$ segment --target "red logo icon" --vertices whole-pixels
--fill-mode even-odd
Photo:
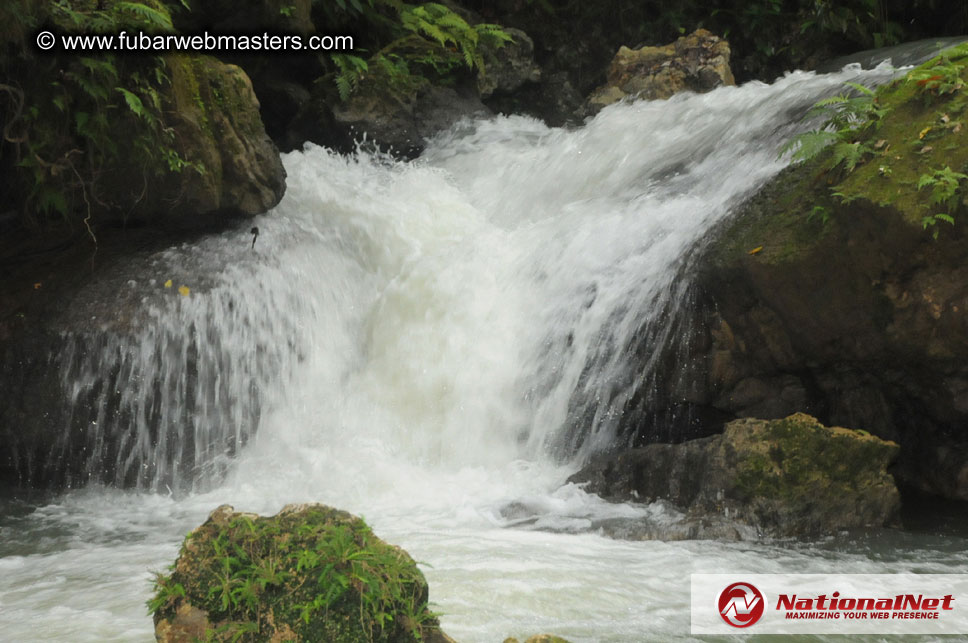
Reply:
[[[760,591],[751,584],[739,582],[731,584],[723,590],[718,599],[718,606],[720,614],[724,621],[730,625],[739,628],[749,627],[757,622],[763,615],[765,599]]]

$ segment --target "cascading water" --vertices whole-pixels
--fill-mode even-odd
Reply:
[[[148,305],[135,340],[102,340],[103,352],[69,357],[64,375],[70,400],[94,399],[89,478],[128,482],[173,494],[126,491],[91,485],[31,511],[11,504],[0,521],[0,629],[9,640],[149,640],[151,625],[141,606],[148,593],[148,568],[160,569],[174,558],[182,534],[223,501],[251,511],[273,512],[287,502],[319,501],[365,515],[379,534],[432,565],[425,570],[446,631],[463,641],[490,641],[549,629],[580,641],[664,640],[688,632],[688,573],[736,570],[764,572],[968,570],[968,557],[945,550],[951,543],[891,534],[874,541],[815,545],[631,542],[606,540],[590,527],[607,517],[673,519],[662,506],[610,505],[563,481],[582,457],[617,440],[619,414],[631,394],[666,379],[649,357],[677,338],[676,313],[688,291],[688,262],[712,226],[784,165],[776,151],[807,106],[851,80],[876,84],[893,73],[885,68],[818,76],[797,72],[770,86],[757,83],[664,101],[615,105],[578,130],[551,129],[523,117],[474,122],[437,139],[416,163],[400,163],[365,154],[343,158],[317,146],[286,156],[289,189],[278,209],[256,222],[262,231],[254,250],[243,231],[169,251],[149,260],[155,288],[169,295]],[[181,298],[161,285],[173,272],[206,285]],[[501,511],[512,504],[529,508],[526,522]],[[656,346],[640,351],[643,336]]]

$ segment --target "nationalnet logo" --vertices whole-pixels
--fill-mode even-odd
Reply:
[[[718,604],[721,616],[726,623],[737,628],[744,628],[755,624],[761,617],[763,613],[765,600],[762,593],[753,585],[746,583],[738,582],[730,585],[723,590],[719,597]]]
[[[692,579],[692,634],[727,634],[739,627],[752,633],[803,634],[821,633],[836,634],[968,634],[968,574],[923,575],[911,574],[887,575],[806,574],[800,575],[759,575],[693,574]]]

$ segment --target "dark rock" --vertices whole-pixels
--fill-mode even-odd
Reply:
[[[516,91],[524,84],[537,82],[541,76],[541,71],[534,61],[534,44],[530,37],[520,29],[506,28],[503,30],[512,37],[511,41],[505,42],[500,46],[486,45],[481,47],[481,52],[485,62],[484,72],[479,75],[477,83],[480,97],[485,99],[494,94],[506,94]]]
[[[269,78],[257,88],[262,108],[261,113],[268,134],[283,151],[290,151],[299,147],[305,140],[290,140],[290,126],[299,114],[306,110],[311,100],[311,93],[303,84],[289,80],[274,78]]]
[[[764,534],[784,537],[819,536],[851,528],[888,526],[896,523],[900,502],[896,485],[886,469],[898,453],[898,446],[860,431],[825,427],[808,415],[799,414],[780,420],[737,420],[728,424],[722,435],[676,444],[654,444],[613,455],[600,456],[572,478],[571,482],[587,482],[587,490],[612,500],[650,502],[665,500],[686,511],[686,520],[655,530],[649,525],[644,535],[652,533],[686,537],[743,538],[742,525],[749,525]],[[626,522],[617,533],[636,534],[636,528]]]
[[[935,212],[926,191],[916,189],[921,176],[931,168],[968,165],[968,129],[959,118],[937,116],[957,112],[960,99],[937,97],[927,104],[907,80],[899,80],[881,91],[877,101],[887,112],[875,134],[885,152],[849,172],[830,171],[828,159],[821,157],[783,171],[710,235],[697,262],[696,292],[678,341],[666,348],[676,359],[661,359],[665,379],[657,391],[640,390],[625,407],[622,420],[631,442],[681,441],[690,437],[688,428],[676,427],[668,437],[656,436],[654,417],[677,400],[688,400],[698,414],[775,418],[802,411],[817,416],[826,424],[863,427],[879,437],[897,442],[901,449],[894,473],[902,484],[952,499],[966,499],[964,479],[968,464],[968,332],[968,238],[962,225],[963,205],[955,226],[942,225],[937,240],[921,221]],[[922,131],[935,138],[928,146],[918,137]]]
[[[552,73],[542,72],[539,82],[525,84],[512,93],[504,95],[499,94],[489,97],[485,102],[488,107],[497,112],[505,114],[524,114],[538,118],[550,126],[555,127],[579,123],[581,119],[580,112],[584,99],[571,83],[567,73],[562,71]]]
[[[396,91],[377,77],[370,81],[364,81],[348,100],[332,105],[330,127],[322,130],[315,142],[346,150],[348,142],[368,141],[398,156],[411,159],[421,153],[428,138],[452,126],[465,117],[487,116],[491,113],[473,92],[433,85],[425,80],[405,91]],[[328,111],[326,105],[314,105],[317,113]]]

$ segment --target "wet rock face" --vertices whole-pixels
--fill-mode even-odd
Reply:
[[[593,115],[606,106],[626,98],[665,99],[683,91],[707,92],[724,85],[734,85],[735,81],[729,66],[730,49],[728,43],[704,29],[699,29],[691,34],[681,37],[674,43],[659,47],[644,47],[634,50],[624,46],[619,49],[608,70],[607,83],[590,94],[586,106],[586,112]]]
[[[699,376],[705,404],[735,416],[779,417],[797,411],[811,412],[827,422],[862,427],[901,446],[897,472],[899,479],[923,492],[968,500],[968,435],[961,429],[968,420],[965,391],[968,371],[968,273],[960,259],[968,249],[968,242],[958,230],[936,242],[896,211],[858,202],[821,233],[817,227],[807,229],[795,212],[788,220],[775,214],[791,195],[802,194],[810,182],[810,176],[793,167],[757,196],[711,247],[700,272],[706,342],[697,359],[707,366]],[[749,250],[760,245],[764,250],[752,256]]]
[[[753,527],[762,534],[785,537],[818,536],[852,528],[889,526],[896,523],[900,506],[899,493],[887,468],[899,452],[897,445],[859,431],[823,426],[812,416],[796,414],[781,420],[737,420],[727,424],[724,434],[678,444],[654,444],[595,460],[572,478],[572,482],[588,482],[587,490],[613,500],[668,501],[683,510],[697,537],[704,537],[700,525],[722,518]],[[711,530],[711,522],[704,530],[713,537],[722,537],[723,525]],[[741,528],[734,537],[743,538]]]
[[[193,640],[240,641],[325,641],[343,643],[425,641],[431,643],[454,643],[440,628],[436,617],[427,611],[428,585],[408,553],[377,538],[362,520],[343,511],[317,504],[288,505],[272,518],[238,512],[226,504],[216,509],[206,522],[187,536],[171,575],[159,575],[152,607],[157,641],[172,643]]]

